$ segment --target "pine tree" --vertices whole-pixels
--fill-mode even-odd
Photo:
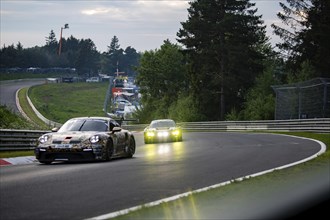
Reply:
[[[277,14],[278,18],[282,20],[283,26],[272,24],[275,33],[284,41],[276,45],[282,50],[283,55],[287,56],[289,70],[296,74],[295,78],[301,78],[298,76],[300,73],[302,64],[309,61],[315,69],[317,76],[329,77],[330,73],[328,69],[330,64],[330,46],[329,42],[330,36],[330,1],[326,0],[286,0],[288,4],[280,3],[280,5],[284,11]]]
[[[121,71],[121,64],[123,53],[123,49],[120,48],[119,40],[117,36],[114,36],[111,41],[110,46],[108,46],[107,58],[108,60],[109,66],[108,64],[109,72],[112,74],[118,70],[119,71]]]
[[[58,49],[58,45],[55,34],[53,30],[51,30],[48,37],[46,37],[46,43],[45,48],[49,51],[47,52],[54,53],[56,54]]]
[[[262,68],[261,61],[263,58],[261,47],[267,40],[265,36],[265,27],[262,25],[261,16],[256,16],[257,9],[251,9],[255,4],[251,3],[247,0],[238,1],[234,0],[197,0],[190,3],[188,20],[181,23],[182,27],[177,34],[179,42],[185,46],[185,51],[189,60],[190,74],[189,72],[193,94],[196,98],[200,111],[204,113],[209,119],[218,119],[223,120],[226,112],[235,107],[240,109],[242,102],[243,94],[252,84],[256,75],[262,72]]]
[[[57,42],[55,34],[53,30],[50,31],[52,32],[50,32],[48,37],[46,37],[46,45],[51,46],[49,45],[57,44]]]
[[[111,55],[115,54],[120,48],[119,40],[117,36],[114,36],[111,40],[110,46],[108,46],[108,54]]]

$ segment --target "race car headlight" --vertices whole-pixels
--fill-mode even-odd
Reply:
[[[174,130],[173,132],[172,130],[172,135],[178,136],[179,134],[180,136],[180,130]]]
[[[47,142],[49,138],[49,135],[43,135],[39,138],[39,142],[42,143],[42,144]]]
[[[91,143],[95,143],[99,142],[100,139],[99,135],[95,135],[91,137],[90,140]]]
[[[155,132],[151,131],[148,131],[147,134],[148,137],[152,137],[155,136]]]

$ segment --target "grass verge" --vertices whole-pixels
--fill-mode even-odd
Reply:
[[[47,125],[35,114],[32,108],[28,102],[27,98],[26,94],[27,95],[28,88],[23,88],[19,90],[18,95],[19,102],[21,107],[24,111],[28,118],[30,118],[32,122],[36,124],[36,126],[40,129],[49,129]]]
[[[103,116],[104,114],[103,110],[106,94],[108,87],[108,83],[83,83],[64,83],[44,84],[30,87],[29,96],[34,105],[43,116],[48,119],[59,123],[63,123],[69,119],[74,117],[87,116]]]
[[[9,158],[13,157],[28,156],[34,156],[34,151],[32,150],[28,150],[26,151],[0,151],[0,158]]]

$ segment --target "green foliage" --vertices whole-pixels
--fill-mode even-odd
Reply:
[[[274,66],[270,66],[265,70],[264,74],[256,78],[255,84],[248,92],[246,98],[245,107],[242,112],[244,120],[269,120],[274,119],[275,101],[275,95],[270,86],[278,84],[278,83],[274,77]]]
[[[146,51],[141,57],[140,64],[136,69],[138,73],[137,82],[141,89],[143,110],[140,110],[145,114],[150,118],[145,120],[143,115],[138,116],[141,121],[150,120],[154,118],[167,118],[169,114],[169,107],[176,102],[180,93],[185,90],[185,72],[184,59],[178,46],[166,40],[159,50]]]
[[[32,108],[29,103],[27,98],[27,94],[28,88],[23,88],[18,91],[18,98],[20,105],[24,112],[27,117],[41,130],[48,130],[54,127],[50,126],[52,125],[48,125],[37,116]]]
[[[119,40],[117,36],[115,36],[111,39],[111,43],[108,47],[108,51],[101,56],[101,63],[100,67],[102,72],[105,73],[112,74],[118,71],[120,72],[124,71],[126,73],[130,76],[135,76],[135,71],[134,67],[138,65],[139,61],[140,55],[135,49],[129,46],[125,50],[121,48],[120,47]]]
[[[56,39],[55,33],[52,29],[46,40],[46,44],[41,47],[24,48],[19,42],[17,45],[4,46],[0,50],[0,68],[3,68],[0,73],[5,73],[8,69],[15,68],[27,68],[31,67],[50,68],[66,68],[68,67],[76,69],[78,74],[84,76],[89,76],[96,75],[100,71],[104,74],[112,74],[116,71],[117,63],[119,63],[118,67],[120,71],[124,71],[132,77],[135,73],[133,66],[138,65],[139,55],[133,47],[127,47],[126,50],[119,48],[118,38],[115,38],[115,44],[113,49],[108,53],[99,53],[94,43],[91,39],[83,39],[79,40],[71,36],[66,39],[62,38],[61,54],[59,56],[59,44]]]
[[[240,109],[243,101],[243,96],[239,95],[246,92],[253,84],[255,77],[263,71],[262,61],[264,57],[263,51],[259,49],[268,41],[265,35],[265,26],[262,26],[261,16],[255,16],[256,10],[252,8],[255,5],[247,0],[240,1],[232,0],[226,1],[201,0],[190,2],[189,14],[189,18],[186,22],[182,22],[182,27],[177,34],[179,42],[185,46],[185,53],[187,53],[190,70],[188,75],[193,96],[198,102],[199,112],[206,115],[209,120],[223,120],[224,112],[234,108]]]
[[[78,75],[93,75],[97,73],[98,68],[97,63],[99,59],[99,55],[96,49],[94,42],[89,39],[82,41],[79,42],[79,48],[77,56],[75,62],[75,67],[77,70]]]
[[[21,116],[20,116],[12,111],[8,109],[8,107],[1,105],[0,106],[0,128],[3,129],[29,129],[33,130],[38,129],[38,127]]]
[[[289,83],[294,83],[299,82],[306,81],[313,78],[317,75],[316,71],[314,67],[309,60],[307,60],[302,62],[298,71],[296,72],[291,72],[288,74],[287,81]]]
[[[142,124],[149,124],[153,119],[157,119],[157,117],[155,113],[155,111],[148,106],[141,106],[138,110],[133,113],[133,118],[139,119],[138,120],[138,122]]]
[[[330,46],[329,42],[330,36],[330,18],[329,14],[330,8],[330,1],[318,0],[286,0],[287,3],[279,3],[283,10],[277,14],[278,18],[282,20],[282,23],[286,26],[273,24],[274,32],[284,41],[276,45],[281,49],[287,59],[287,63],[289,71],[299,75],[304,73],[300,71],[303,63],[307,61],[311,63],[308,64],[315,68],[316,77],[330,77],[329,69],[330,61],[330,52],[329,54]]]
[[[172,104],[169,109],[169,117],[178,122],[188,122],[201,121],[206,119],[199,112],[196,106],[197,106],[194,100],[193,96],[185,94],[181,94],[176,102],[172,103]]]
[[[237,111],[236,108],[232,108],[230,112],[226,114],[225,119],[227,121],[237,121],[242,120],[242,116],[241,116],[240,112]]]

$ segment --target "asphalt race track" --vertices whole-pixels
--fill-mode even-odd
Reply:
[[[15,112],[19,112],[17,107],[16,104],[16,93],[20,88],[29,87],[35,85],[41,84],[45,82],[45,79],[39,79],[41,80],[35,79],[31,79],[29,80],[22,80],[4,81],[0,82],[0,103],[1,105],[5,105]]]
[[[27,165],[3,166],[0,171],[0,219],[86,219],[147,203],[189,191],[205,187],[295,162],[311,156],[320,151],[321,145],[311,140],[281,135],[254,133],[199,133],[193,132],[191,133],[184,133],[183,142],[150,144],[144,145],[142,133],[136,133],[137,149],[135,156],[130,159],[119,159],[106,162],[82,163],[56,163],[49,165],[44,165],[37,163]]]

